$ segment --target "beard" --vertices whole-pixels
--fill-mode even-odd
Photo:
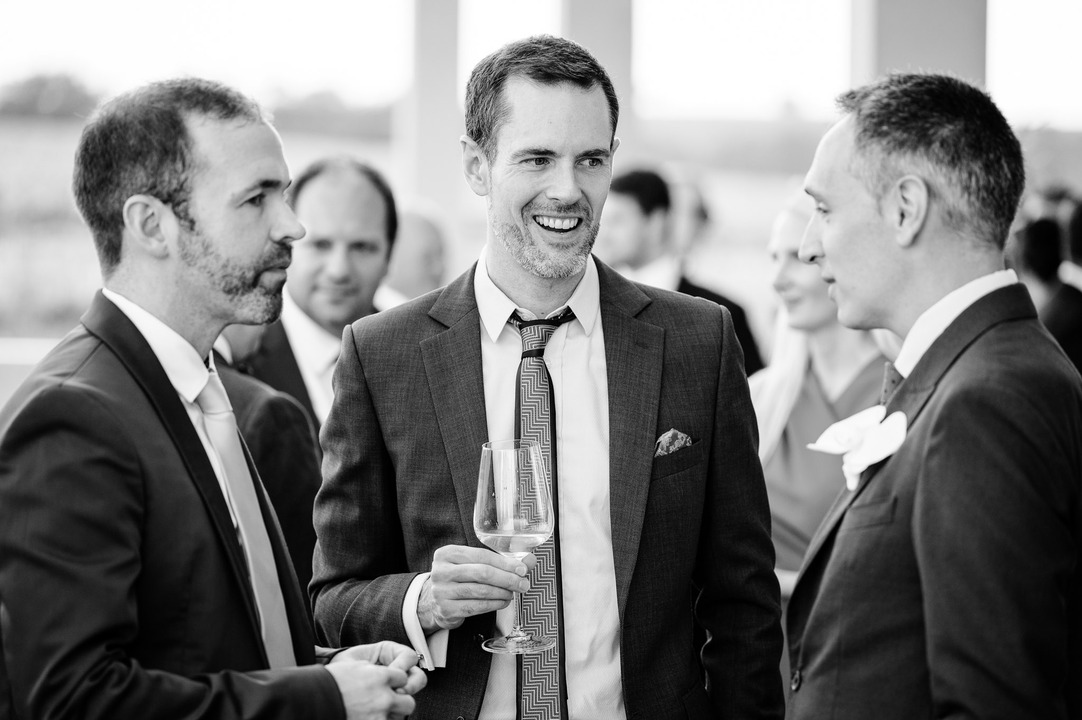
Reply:
[[[574,213],[583,217],[583,222],[587,227],[582,242],[573,247],[554,249],[534,239],[526,229],[515,224],[497,221],[490,210],[489,217],[496,238],[508,251],[520,266],[535,276],[546,279],[564,279],[582,272],[596,240],[599,228],[588,208],[576,205],[553,208],[541,208],[528,205],[523,211],[523,225],[528,229],[534,222],[532,218],[536,215]]]
[[[216,249],[211,241],[193,224],[189,231],[183,233],[178,245],[180,259],[192,270],[203,277],[203,284],[223,294],[233,306],[235,317],[234,322],[248,324],[264,324],[276,320],[280,314],[282,305],[282,288],[285,282],[274,282],[269,287],[262,282],[263,272],[288,265],[291,258],[291,248],[287,245],[275,244],[256,261],[248,264],[224,256]]]

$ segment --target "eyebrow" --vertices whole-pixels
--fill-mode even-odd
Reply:
[[[240,200],[254,191],[258,189],[262,190],[283,191],[292,184],[292,179],[285,182],[277,179],[268,179],[270,178],[257,181],[245,187],[232,195],[232,200]]]
[[[528,157],[555,157],[556,153],[552,150],[538,147],[539,148],[526,148],[513,152],[510,156],[510,160],[515,161]]]

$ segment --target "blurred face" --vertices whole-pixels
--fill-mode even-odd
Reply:
[[[291,256],[290,245],[305,233],[283,195],[290,179],[277,132],[265,122],[224,121],[195,117],[188,120],[195,162],[191,178],[191,194],[188,209],[191,225],[182,222],[176,248],[180,261],[178,283],[193,304],[203,305],[214,319],[223,323],[263,324],[274,320],[281,311],[281,294]]]
[[[509,259],[528,274],[545,279],[569,278],[582,273],[594,242],[611,175],[613,145],[607,100],[600,86],[585,90],[571,84],[541,85],[516,76],[509,78],[502,93],[510,115],[497,132],[495,157],[490,161],[481,155],[482,194],[487,194],[490,248],[498,264]]]
[[[793,212],[785,212],[775,224],[769,247],[773,270],[773,287],[786,309],[789,327],[807,332],[814,332],[837,322],[837,308],[828,295],[828,286],[822,279],[816,266],[805,263],[798,258],[798,251],[807,225],[806,216]]]
[[[838,320],[850,328],[890,327],[891,310],[898,297],[895,279],[898,258],[896,246],[886,218],[880,212],[877,200],[859,177],[853,173],[855,141],[851,118],[846,118],[833,127],[820,142],[805,181],[805,189],[815,202],[815,210],[800,247],[799,256],[803,261],[816,264],[829,287],[829,294],[838,307]]]
[[[368,179],[349,169],[332,168],[309,181],[295,201],[296,214],[307,230],[306,238],[294,246],[294,261],[290,269],[287,290],[292,300],[314,321],[330,333],[338,337],[345,326],[373,312],[372,299],[387,269],[390,243],[386,233],[386,207],[380,194]]]
[[[444,242],[439,228],[425,217],[414,213],[406,212],[399,217],[399,225],[386,279],[387,284],[411,297],[415,297],[441,286],[444,273]]]
[[[611,193],[607,199],[595,250],[598,257],[608,264],[616,266],[623,265],[638,267],[642,264],[643,251],[649,240],[650,223],[648,216],[644,213],[636,200],[630,195],[619,193]]]

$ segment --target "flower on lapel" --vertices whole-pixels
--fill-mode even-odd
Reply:
[[[835,423],[826,429],[816,442],[807,446],[810,450],[843,456],[843,472],[848,490],[852,491],[857,488],[860,476],[865,469],[891,456],[905,440],[908,420],[903,412],[898,411],[885,418],[885,406],[877,405]]]
[[[655,442],[655,458],[670,454],[682,448],[693,445],[690,437],[674,428],[661,435]]]

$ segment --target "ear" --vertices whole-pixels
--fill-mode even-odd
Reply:
[[[891,190],[891,201],[887,209],[888,219],[895,231],[896,240],[901,247],[909,247],[915,242],[927,219],[929,210],[929,192],[927,184],[921,178],[911,175],[906,175],[899,179]]]
[[[460,139],[462,150],[462,156],[463,170],[466,182],[477,196],[485,196],[489,194],[490,169],[488,159],[480,146],[473,140],[464,134]]]
[[[132,196],[125,202],[122,212],[125,228],[125,237],[127,242],[131,243],[132,248],[156,258],[168,257],[170,243],[175,240],[179,232],[179,224],[171,209],[156,198],[149,195],[140,194]]]

